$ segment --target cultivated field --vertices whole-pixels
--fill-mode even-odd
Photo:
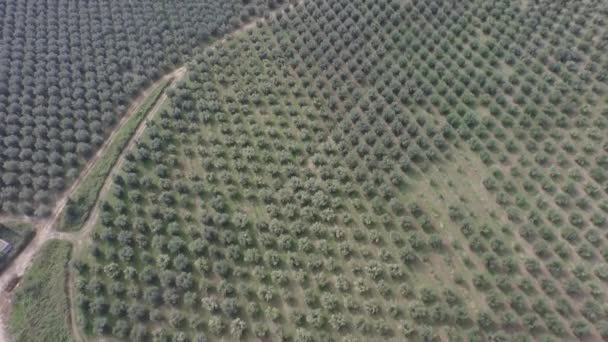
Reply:
[[[56,233],[54,237],[74,242],[76,248],[55,244],[46,270],[36,263],[15,295],[10,330],[15,338],[42,340],[50,324],[57,336],[79,340],[167,341],[597,341],[608,340],[608,140],[608,3],[596,0],[555,1],[545,0],[303,0],[290,2],[238,1],[224,18],[240,28],[218,32],[218,39],[179,57],[188,66],[184,77],[154,94],[129,130],[116,133],[122,139],[91,179],[93,186],[75,190],[67,209],[49,227],[84,229],[82,233]],[[36,290],[58,286],[57,277],[67,279],[62,296],[52,289],[42,298],[58,303],[31,331],[23,331],[24,319],[38,308],[24,293]]]
[[[152,82],[182,63],[202,44],[221,36],[255,17],[264,15],[274,5],[274,1],[250,0],[194,0],[180,1],[179,6],[160,0],[93,0],[80,3],[63,0],[3,0],[0,6],[0,215],[23,215],[31,217],[49,217],[59,195],[73,183],[88,160],[92,159],[126,111],[131,100]]]
[[[89,253],[78,258],[75,302],[85,323],[86,334],[127,339],[217,340],[221,339],[318,341],[419,340],[480,341],[608,339],[605,298],[608,273],[605,217],[608,210],[606,187],[607,66],[605,21],[606,5],[599,2],[435,1],[310,1],[301,1],[250,31],[197,54],[186,79],[171,93],[171,102],[146,132],[144,140],[132,150],[103,205]]]

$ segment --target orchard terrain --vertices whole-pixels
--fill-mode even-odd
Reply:
[[[608,276],[606,231],[608,154],[605,139],[608,126],[606,5],[599,1],[434,1],[366,0],[344,1],[309,0],[290,5],[248,31],[195,55],[185,79],[170,94],[169,104],[152,121],[137,146],[130,151],[101,207],[90,247],[75,261],[75,301],[86,335],[128,340],[212,341],[225,339],[306,341],[433,340],[465,341],[600,340],[608,338],[606,295]]]
[[[168,88],[126,146],[80,211],[64,211],[63,218],[76,217],[84,233],[55,233],[76,243],[74,249],[55,245],[55,278],[65,272],[67,300],[48,295],[66,317],[67,328],[39,320],[63,339],[69,330],[77,340],[155,341],[519,341],[600,341],[608,339],[608,221],[608,30],[608,6],[604,1],[494,0],[431,1],[413,0],[303,0],[282,4],[243,1],[232,9],[259,8],[239,12],[259,16],[234,32],[189,53],[185,76]],[[42,336],[22,328],[32,308],[24,292],[37,290],[41,272],[37,264],[28,284],[17,288],[14,336]],[[20,215],[34,209],[15,203],[10,209]],[[48,281],[45,286],[58,288],[57,281]]]

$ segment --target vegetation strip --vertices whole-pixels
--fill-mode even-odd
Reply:
[[[69,326],[69,307],[65,285],[68,265],[72,248],[69,242],[53,240],[46,243],[37,256],[20,285],[15,291],[14,306],[10,316],[9,329],[15,342],[50,341],[57,342],[72,341]]]
[[[114,165],[118,159],[121,153],[141,123],[145,118],[148,111],[152,109],[164,90],[171,82],[171,80],[164,80],[145,101],[141,107],[118,132],[113,142],[111,143],[106,152],[96,164],[69,199],[65,209],[61,215],[58,228],[59,231],[75,231],[80,229],[85,221],[98,196],[100,190]]]

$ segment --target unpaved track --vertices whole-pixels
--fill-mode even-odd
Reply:
[[[83,252],[83,248],[92,240],[88,237],[92,232],[99,215],[100,208],[99,203],[108,193],[113,183],[113,175],[119,172],[125,160],[125,154],[133,148],[143,134],[149,121],[158,113],[168,98],[164,92],[156,102],[154,106],[148,113],[135,132],[123,150],[120,156],[105,180],[96,202],[91,211],[81,230],[75,233],[54,232],[54,238],[71,241],[74,245],[72,255],[76,256]],[[80,342],[85,340],[82,335],[77,322],[77,315],[74,304],[70,303],[70,315],[72,335],[76,341]],[[68,274],[66,287],[70,301],[74,299],[74,290],[73,285],[74,283],[72,270],[68,270]],[[180,79],[185,75],[186,70],[183,68],[178,70],[174,76],[176,81]],[[175,80],[171,85],[175,85]]]
[[[75,252],[78,252],[86,240],[85,238],[90,234],[99,214],[99,203],[100,199],[104,198],[111,186],[113,177],[124,163],[126,153],[132,149],[144,132],[148,123],[160,110],[168,98],[165,90],[157,100],[152,109],[146,115],[121,153],[112,169],[106,178],[95,203],[80,231],[70,234],[56,232],[59,238],[71,235],[68,239],[75,243]],[[182,67],[174,71],[168,75],[173,81],[167,88],[168,89],[175,86],[176,82],[182,79],[186,73],[186,68]]]
[[[0,215],[0,223],[10,221],[19,221],[31,223],[37,226],[44,226],[46,223],[51,222],[61,213],[66,204],[68,199],[84,178],[90,171],[93,166],[105,153],[110,143],[114,140],[117,133],[124,125],[128,120],[139,108],[145,99],[165,80],[172,78],[184,67],[180,67],[166,75],[152,84],[138,95],[131,103],[125,114],[121,118],[110,134],[95,154],[85,165],[78,176],[68,189],[64,190],[55,200],[55,206],[49,218],[43,219],[22,215],[17,216],[5,215]]]
[[[95,155],[85,166],[78,177],[73,183],[58,199],[50,217],[43,220],[28,219],[23,220],[35,224],[36,234],[32,240],[0,275],[0,342],[8,342],[10,339],[6,328],[11,306],[11,289],[7,289],[8,285],[16,279],[21,278],[35,255],[45,242],[51,239],[60,239],[74,242],[76,246],[80,245],[85,235],[89,233],[92,226],[89,222],[94,222],[95,215],[90,214],[86,226],[79,232],[57,232],[55,228],[68,200],[94,166],[105,153],[118,132],[133,114],[137,111],[144,101],[163,81],[172,79],[174,83],[185,75],[186,67],[180,67],[155,82],[140,94],[132,103],[126,113]],[[148,113],[127,145],[120,154],[119,161],[123,159],[124,154],[133,144],[136,138],[141,135],[150,116],[160,109],[160,104],[167,99],[167,95],[163,92],[152,109]],[[118,160],[109,174],[112,174],[121,164]],[[18,217],[5,217],[1,220],[16,220]],[[104,189],[109,182],[109,176],[104,184]]]

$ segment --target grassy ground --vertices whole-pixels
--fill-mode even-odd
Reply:
[[[153,107],[157,100],[169,83],[169,81],[163,81],[145,101],[141,107],[128,121],[120,130],[106,152],[96,164],[77,189],[69,201],[66,208],[62,214],[58,228],[61,231],[76,231],[80,229],[95,202],[104,182],[116,161],[134,133],[139,125],[146,116],[147,112]]]
[[[50,241],[44,246],[16,291],[9,323],[9,330],[15,342],[24,341],[32,342],[39,341],[54,341],[59,342],[72,340],[69,328],[69,308],[65,288],[66,270],[71,251],[71,244],[61,241]]]
[[[9,263],[27,244],[35,234],[33,228],[30,224],[21,222],[9,222],[11,223],[0,224],[0,238],[10,243],[12,247],[11,251],[7,255],[0,258],[0,270],[3,270]]]

